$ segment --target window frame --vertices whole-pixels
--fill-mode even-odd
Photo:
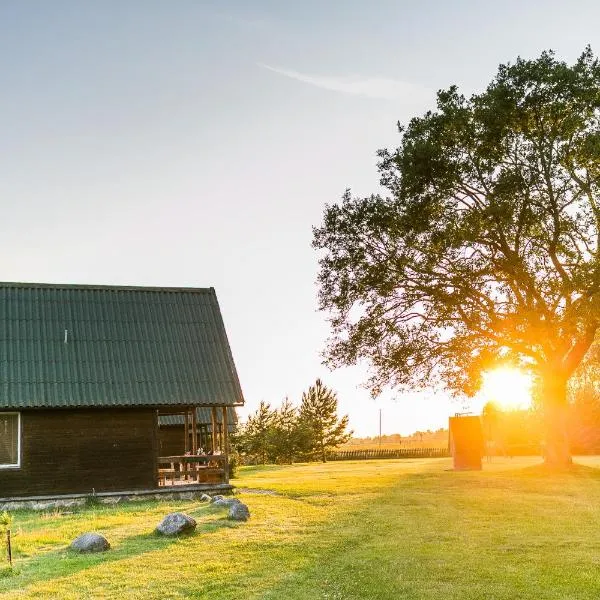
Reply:
[[[16,411],[0,411],[0,416],[5,415],[17,415],[17,463],[5,464],[0,463],[0,470],[21,469],[21,439],[22,435],[21,426],[21,413]]]

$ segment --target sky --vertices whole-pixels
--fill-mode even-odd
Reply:
[[[402,394],[390,389],[375,401],[364,387],[367,365],[330,371],[322,365],[321,353],[329,333],[326,315],[317,311],[317,255],[311,247],[312,227],[320,224],[325,205],[338,202],[347,187],[357,196],[379,191],[375,151],[399,144],[396,124],[434,107],[436,90],[455,84],[467,95],[486,87],[500,63],[537,56],[545,49],[554,49],[560,57],[572,62],[588,43],[600,53],[600,4],[593,1],[458,1],[342,0],[291,2],[256,0],[205,1],[107,0],[100,2],[25,0],[0,4],[0,280],[59,283],[215,287],[246,400],[243,416],[254,410],[262,399],[276,406],[287,396],[295,403],[317,376],[338,392],[340,413],[348,415],[356,435],[377,435],[381,410],[383,434],[446,427],[448,415],[469,407],[438,393]]]

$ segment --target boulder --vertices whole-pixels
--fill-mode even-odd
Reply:
[[[110,545],[107,539],[101,534],[93,532],[87,532],[77,537],[70,545],[70,549],[81,553],[102,552],[106,551],[110,549]]]
[[[220,507],[231,507],[232,505],[241,503],[241,501],[236,498],[226,498],[222,497],[215,500],[212,504],[213,506]]]
[[[229,509],[228,518],[232,520],[241,521],[246,521],[250,518],[250,514],[248,506],[238,501],[238,502],[231,505]]]
[[[212,503],[214,503],[220,500],[223,500],[224,498],[224,496],[222,495],[216,495],[212,497],[211,502]]]
[[[158,525],[156,528],[156,532],[167,536],[172,536],[191,532],[195,530],[197,523],[193,518],[183,513],[169,513]]]

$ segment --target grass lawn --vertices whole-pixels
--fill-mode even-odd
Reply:
[[[546,475],[537,466],[537,459],[497,459],[482,472],[453,473],[448,459],[362,461],[280,467],[251,467],[243,469],[236,483],[241,489],[240,498],[249,505],[253,517],[246,523],[227,522],[224,511],[194,502],[135,503],[118,507],[91,507],[72,513],[14,513],[15,572],[0,569],[0,598],[84,599],[112,598],[317,599],[415,598],[450,599],[595,599],[600,597],[600,458],[586,458],[574,473]],[[184,510],[200,521],[196,534],[178,539],[161,539],[152,533],[157,521],[170,510]],[[106,534],[114,549],[102,555],[80,556],[69,553],[65,547],[78,533],[94,529]]]

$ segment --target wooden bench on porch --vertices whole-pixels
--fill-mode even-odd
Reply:
[[[197,483],[227,483],[227,455],[216,455],[204,454],[202,455],[190,455],[159,457],[158,461],[159,467],[158,471],[159,481],[159,486],[172,485],[181,485]]]

